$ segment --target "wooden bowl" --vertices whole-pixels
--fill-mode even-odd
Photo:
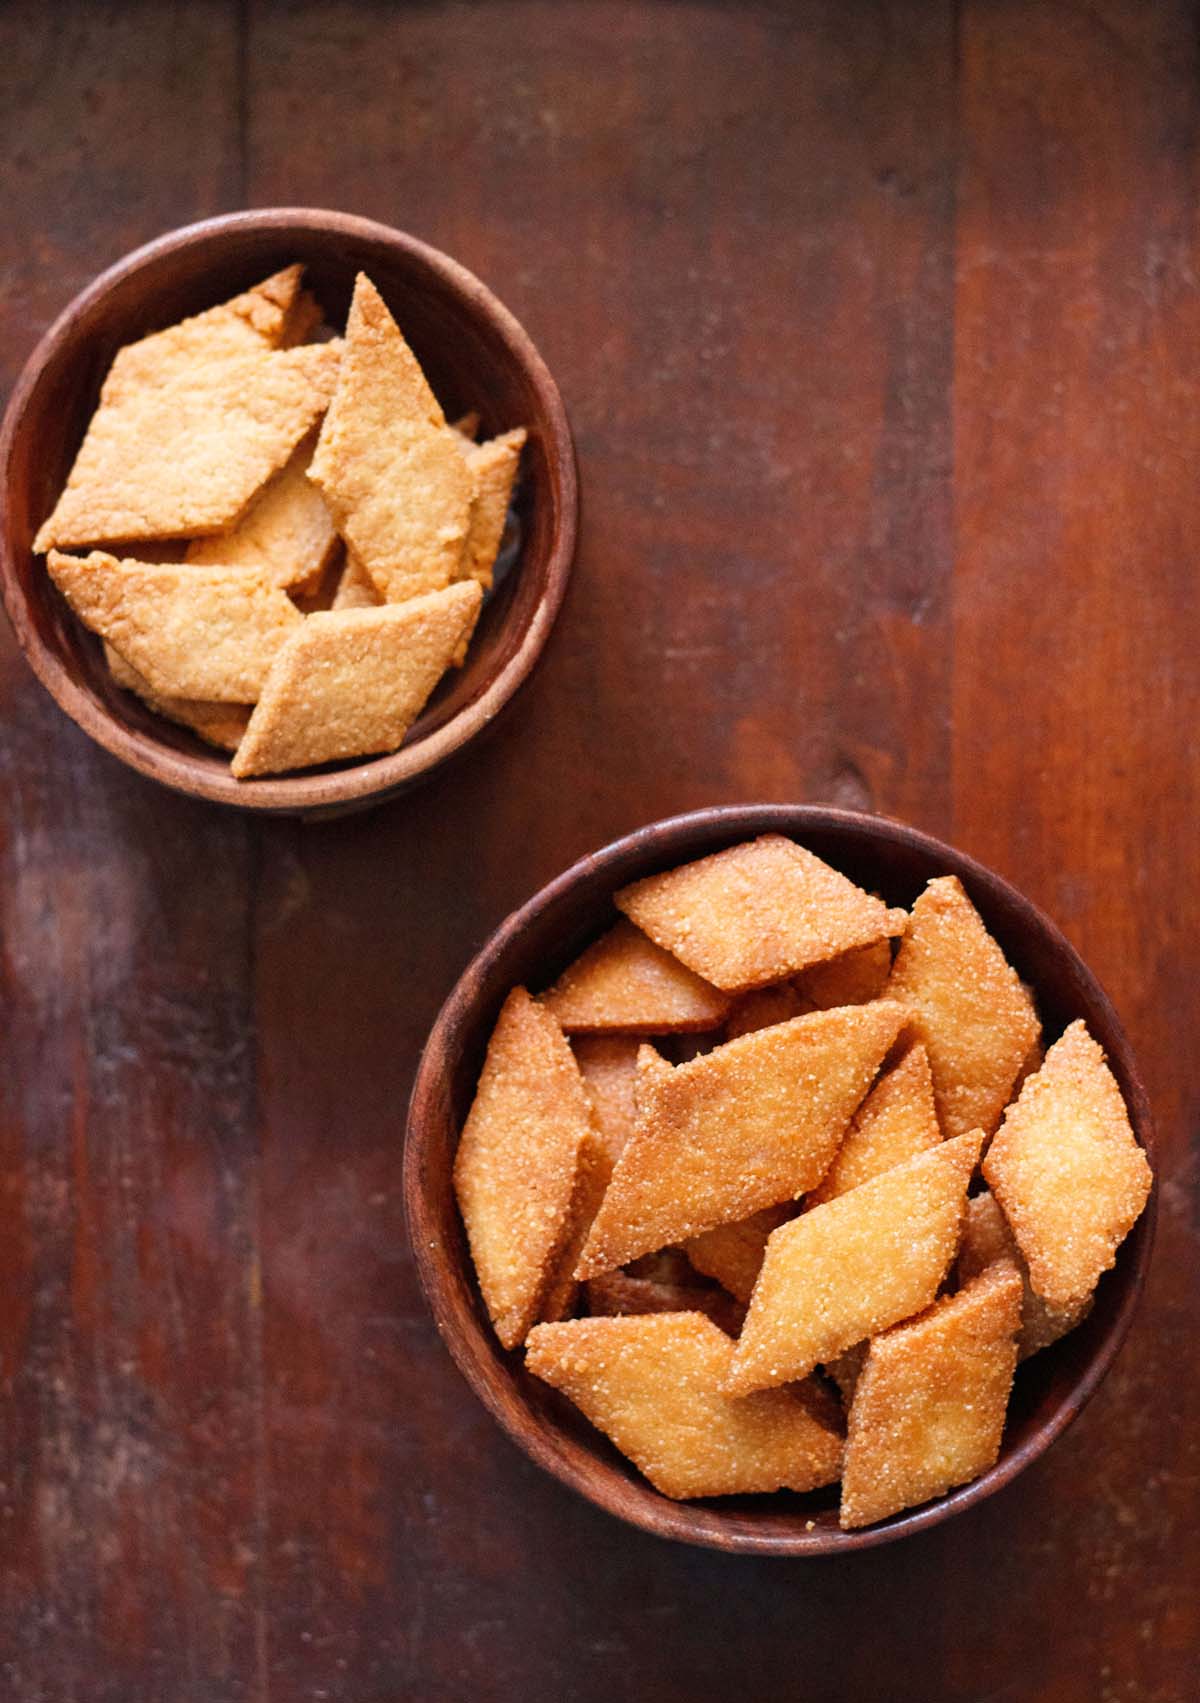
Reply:
[[[192,796],[267,812],[305,814],[358,808],[408,787],[455,753],[490,723],[531,672],[561,604],[574,551],[578,501],[574,446],[558,389],[524,329],[480,281],[452,259],[408,235],[351,215],[311,209],[267,209],[214,218],[165,235],[110,267],[67,307],[39,343],[16,384],[0,432],[3,517],[0,527],[0,580],[9,619],[32,668],[63,709],[93,739],[141,773]],[[32,538],[58,497],[110,363],[119,346],[223,300],[297,259],[306,265],[306,280],[335,324],[343,325],[356,272],[366,270],[389,303],[450,417],[477,408],[486,436],[523,423],[529,430],[517,498],[518,557],[488,598],[464,668],[442,682],[399,752],[285,777],[236,781],[225,758],[184,730],[160,719],[110,681],[99,641],[74,618],[31,549]]]
[[[542,1467],[602,1508],[659,1536],[732,1551],[780,1555],[830,1554],[882,1544],[936,1524],[993,1494],[1045,1451],[1079,1413],[1106,1373],[1129,1327],[1150,1259],[1157,1190],[1100,1285],[1092,1313],[1073,1333],[1019,1367],[999,1461],[967,1487],[866,1529],[844,1532],[837,1527],[836,1491],[676,1502],[659,1494],[567,1400],[523,1370],[521,1352],[505,1353],[493,1334],[476,1285],[452,1189],[453,1157],[495,1019],[506,993],[517,983],[539,990],[613,920],[612,892],[633,880],[767,831],[789,835],[892,904],[909,906],[931,876],[956,873],[1017,971],[1034,986],[1049,1037],[1082,1016],[1108,1055],[1139,1139],[1152,1155],[1151,1113],[1129,1044],[1103,990],[1063,935],[1036,907],[996,874],[935,838],[886,819],[821,807],[754,804],[701,811],[646,827],[574,865],[501,925],[457,983],[433,1027],[418,1070],[410,1107],[404,1165],[405,1207],[418,1272],[439,1330],[466,1380],[512,1438]]]

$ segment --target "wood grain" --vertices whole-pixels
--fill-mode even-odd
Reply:
[[[1177,1703],[1191,1692],[1197,1642],[1197,1211],[1196,741],[1195,146],[1199,114],[1193,10],[1181,0],[974,0],[867,5],[543,0],[394,7],[363,0],[91,6],[60,1],[0,13],[0,134],[7,216],[0,238],[0,373],[11,383],[44,324],[101,265],[173,224],[241,204],[330,204],[409,228],[474,269],[524,322],[562,386],[581,452],[585,525],[575,581],[543,664],[492,740],[420,792],[351,822],[247,825],[148,788],[74,732],[0,635],[1,1080],[0,1692],[18,1703],[197,1703],[645,1697],[690,1703],[755,1691],[831,1703]],[[899,1546],[819,1563],[708,1556],[631,1533],[531,1467],[475,1401],[433,1332],[405,1248],[398,1193],[400,1126],[418,1049],[452,981],[499,919],[577,856],[664,813],[751,798],[861,803],[903,816],[983,857],[1055,916],[1107,985],[1146,1071],[1167,1170],[1147,1301],[1114,1373],[1067,1438],[989,1504]]]

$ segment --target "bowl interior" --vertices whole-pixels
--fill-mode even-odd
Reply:
[[[1064,938],[1033,906],[999,878],[934,839],[885,820],[809,807],[765,806],[703,812],[645,830],[575,867],[506,922],[455,988],[430,1038],[414,1091],[405,1164],[412,1247],[439,1327],[469,1381],[502,1423],[539,1463],[607,1509],[662,1535],[720,1547],[774,1553],[814,1553],[868,1546],[936,1522],[1006,1482],[1065,1428],[1099,1381],[1126,1330],[1151,1243],[1154,1197],[1100,1286],[1095,1305],[1084,1325],[1019,1368],[1000,1460],[988,1474],[948,1496],[863,1531],[844,1533],[837,1527],[836,1492],[675,1503],[659,1495],[566,1400],[523,1370],[521,1354],[505,1354],[491,1331],[475,1282],[452,1190],[452,1159],[500,1004],[513,984],[540,990],[615,917],[610,894],[624,882],[763,832],[786,832],[865,887],[906,908],[932,876],[955,872],[1018,972],[1035,988],[1048,1038],[1083,1016],[1109,1056],[1140,1139],[1149,1141],[1149,1110],[1128,1046],[1108,999]]]
[[[419,766],[419,749],[483,695],[518,654],[547,592],[548,569],[573,495],[573,468],[565,480],[563,461],[572,458],[565,420],[552,383],[518,325],[475,278],[441,255],[382,227],[339,215],[287,211],[233,216],[164,239],[116,266],[79,299],[50,333],[10,416],[6,485],[7,598],[22,642],[52,691],[66,677],[98,713],[128,731],[134,751],[165,747],[181,756],[199,781],[207,778],[235,801],[248,801],[247,786],[231,782],[227,760],[184,730],[160,719],[111,682],[99,641],[73,617],[30,548],[37,528],[56,500],[99,396],[100,385],[119,346],[222,301],[296,259],[306,266],[306,281],[339,331],[344,325],[356,272],[366,271],[385,297],[451,419],[474,408],[481,414],[481,436],[525,424],[529,432],[514,511],[494,591],[487,599],[466,663],[442,682],[404,743],[408,768]],[[359,794],[390,776],[396,759],[391,755],[329,768],[355,774]],[[250,783],[249,792],[264,798],[281,786],[293,792],[308,780],[323,794],[330,771]]]

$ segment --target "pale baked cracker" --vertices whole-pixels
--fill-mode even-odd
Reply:
[[[781,985],[754,990],[737,998],[726,1024],[725,1036],[728,1041],[787,1020],[815,1009],[813,1005],[800,997],[792,983],[786,982]]]
[[[1063,1307],[1056,1307],[1036,1294],[1029,1281],[1028,1269],[1000,1207],[992,1193],[986,1191],[968,1200],[962,1238],[954,1271],[959,1285],[963,1287],[990,1267],[1007,1262],[1020,1273],[1023,1288],[1018,1352],[1022,1360],[1059,1340],[1085,1318],[1093,1304],[1093,1296]]]
[[[508,1349],[520,1343],[539,1314],[558,1257],[569,1237],[581,1153],[590,1132],[590,1113],[583,1084],[569,1047],[552,1015],[519,987],[508,996],[490,1040],[476,1094],[462,1133],[454,1162],[453,1182],[482,1294],[501,1343]]]
[[[243,735],[250,715],[250,706],[199,700],[168,697],[160,693],[108,643],[104,641],[105,659],[114,680],[122,689],[135,693],[156,713],[185,727],[210,744],[227,751],[234,751]]]
[[[787,979],[814,964],[903,930],[905,919],[794,842],[776,834],[768,834],[630,885],[616,894],[615,904],[655,941],[717,987],[736,992]]]
[[[729,998],[701,979],[623,917],[567,967],[542,998],[568,1033],[611,1030],[639,1032],[644,1035],[711,1029],[722,1023],[729,1009]]]
[[[798,977],[795,984],[797,994],[813,1008],[826,1009],[841,1005],[864,1003],[882,995],[892,968],[891,940],[886,938],[841,954],[825,963],[815,965]]]
[[[698,1271],[720,1283],[731,1295],[744,1304],[748,1303],[761,1268],[768,1239],[773,1232],[796,1214],[796,1203],[789,1201],[765,1208],[740,1221],[720,1225],[685,1242],[684,1249],[690,1262]]]
[[[373,284],[361,273],[354,288],[338,385],[322,427],[309,475],[322,491],[339,531],[387,601],[395,602],[447,586],[458,572],[468,529],[474,484],[460,441],[445,422],[443,413],[417,362]]]
[[[468,527],[457,577],[474,577],[486,591],[492,587],[494,565],[501,545],[522,449],[528,437],[524,428],[517,428],[480,444],[461,444],[473,480],[474,490]]]
[[[189,543],[186,560],[199,563],[254,566],[260,568],[271,583],[302,595],[315,590],[338,544],[337,534],[321,494],[306,476],[315,445],[315,433],[310,433],[294,452],[282,469],[264,486],[232,529]]]
[[[844,1139],[822,1181],[805,1199],[809,1207],[831,1200],[901,1162],[938,1144],[942,1138],[935,1107],[930,1069],[925,1049],[919,1042],[911,1045],[898,1062],[884,1073],[852,1119]]]
[[[396,605],[333,611],[308,615],[279,653],[267,677],[231,769],[239,778],[395,750],[420,712],[454,652],[477,618],[481,593],[472,581]]]
[[[614,1166],[634,1127],[635,1113],[634,1087],[637,1071],[637,1057],[640,1043],[636,1037],[600,1034],[576,1036],[572,1041],[572,1047],[584,1080],[592,1106],[594,1125]]]
[[[1117,1249],[1143,1210],[1152,1182],[1151,1166],[1134,1136],[1122,1095],[1099,1046],[1082,1021],[1076,1021],[1048,1051],[1042,1068],[1027,1080],[986,1153],[984,1175],[1002,1209],[1028,1267],[1034,1292],[1059,1308],[1080,1303],[1092,1292],[1101,1274],[1114,1264]]]
[[[828,1363],[853,1345],[929,1305],[957,1250],[968,1184],[983,1141],[979,1131],[943,1143],[831,1201],[806,1210],[771,1235],[728,1385],[731,1393],[742,1394],[805,1376],[819,1363]]]
[[[98,550],[81,559],[52,550],[47,563],[52,579],[85,625],[102,636],[162,697],[200,699],[243,705],[257,699],[276,655],[291,633],[302,627],[302,618],[284,592],[268,584],[261,573],[251,568],[142,563],[118,559]]]
[[[329,403],[336,378],[341,345],[331,344],[234,356],[181,371],[162,385],[132,387],[127,394],[102,403],[92,419],[57,505],[36,536],[34,548],[200,536],[230,529],[265,482],[281,469]]]
[[[865,1526],[946,1493],[951,1487],[972,1481],[997,1461],[1017,1357],[1015,1337],[1020,1318],[1021,1283],[1012,1266],[993,1267],[960,1292],[939,1301],[921,1316],[875,1337],[857,1380],[850,1409],[841,1496],[840,1523],[845,1530]]]
[[[904,1012],[893,1004],[880,1003],[811,1014],[737,1039],[666,1073],[655,1069],[638,1086],[638,1124],[621,1156],[580,1262],[579,1277],[595,1276],[655,1248],[680,1241],[801,1194],[823,1175],[847,1124],[897,1034]]]
[[[584,1286],[589,1315],[596,1317],[635,1315],[672,1312],[700,1312],[733,1338],[737,1335],[744,1319],[744,1307],[722,1289],[647,1277],[640,1277],[618,1270],[590,1280]]]
[[[678,1499],[786,1489],[805,1491],[833,1482],[839,1475],[842,1439],[825,1421],[826,1405],[809,1386],[735,1401],[721,1392],[734,1346],[722,1330],[697,1312],[583,1319],[535,1328],[527,1340],[526,1367],[567,1395],[663,1495]]]
[[[383,602],[370,576],[351,550],[347,550],[341,575],[330,606],[335,609],[379,607]]]

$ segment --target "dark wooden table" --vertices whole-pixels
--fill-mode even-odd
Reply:
[[[422,791],[362,817],[322,826],[258,824],[181,801],[133,777],[75,732],[0,637],[0,1696],[16,1703],[175,1703],[790,1698],[928,1703],[1163,1703],[1196,1695],[1197,1658],[1198,1216],[1200,501],[1200,86],[1195,5],[1143,1],[763,5],[588,3],[79,5],[21,3],[0,12],[0,363],[9,384],[46,321],[98,268],[163,228],[237,205],[302,202],[366,212],[431,239],[475,269],[524,320],[561,382],[578,436],[586,514],[575,584],[543,665],[492,740]],[[1112,991],[1140,1051],[1160,1122],[1163,1178],[1158,1255],[1142,1314],[1116,1370],[1074,1430],[1012,1489],[926,1537],[834,1563],[747,1562],[668,1546],[623,1529],[535,1472],[475,1404],[432,1331],[405,1246],[398,1169],[406,1095],[425,1030],[464,961],[503,914],[576,856],[650,819],[703,803],[817,799],[881,809],[948,837],[1010,876],[1058,919]]]

